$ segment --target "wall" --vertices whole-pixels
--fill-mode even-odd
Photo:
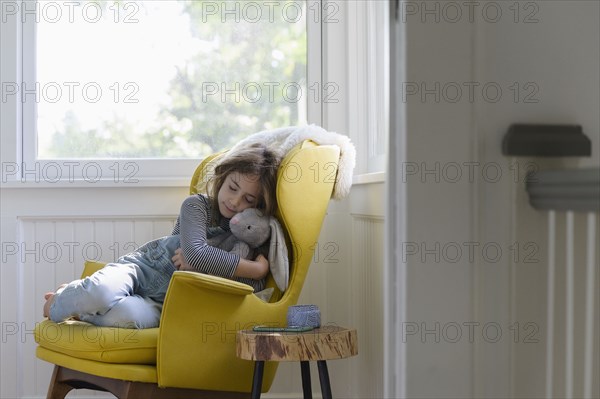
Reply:
[[[600,166],[600,160],[600,56],[597,43],[600,36],[600,7],[598,2],[577,1],[571,2],[554,1],[546,2],[520,3],[518,23],[512,10],[505,10],[508,17],[497,23],[480,24],[477,41],[477,79],[483,82],[497,82],[504,87],[508,101],[477,103],[477,125],[482,137],[481,148],[484,159],[501,164],[509,176],[498,184],[486,184],[482,193],[487,237],[502,240],[513,248],[508,268],[499,268],[490,263],[484,283],[485,292],[500,288],[511,294],[509,303],[504,312],[514,330],[508,332],[514,345],[508,354],[511,366],[510,383],[514,397],[544,396],[546,389],[546,344],[548,337],[546,326],[548,251],[548,233],[547,212],[536,211],[529,204],[524,188],[525,170],[530,167],[538,170]],[[549,159],[525,157],[506,158],[500,154],[500,143],[508,125],[515,122],[534,123],[580,124],[592,143],[592,157]],[[564,339],[565,311],[564,215],[558,214],[556,253],[557,252],[555,300],[555,354],[554,395],[565,395],[564,369],[565,365]],[[575,397],[582,397],[583,333],[583,297],[585,290],[584,272],[585,216],[576,215],[576,273],[577,308],[576,323],[577,343],[575,361],[576,369]],[[510,215],[510,219],[499,228],[495,227],[493,212]],[[598,374],[598,345],[593,349],[595,360],[594,375]],[[493,309],[492,296],[486,295],[483,299],[489,309]],[[594,343],[599,341],[598,318],[596,314]],[[599,387],[596,379],[592,397],[599,396]],[[594,290],[600,291],[597,279]],[[600,261],[596,259],[596,271]]]
[[[397,25],[396,84],[396,139],[391,147],[393,182],[390,196],[406,200],[395,207],[395,248],[389,250],[394,281],[388,285],[388,293],[397,299],[388,312],[388,324],[400,332],[395,348],[395,359],[385,364],[396,367],[387,373],[386,388],[392,393],[408,397],[537,397],[544,396],[546,265],[546,216],[529,207],[524,190],[525,171],[532,167],[537,169],[599,165],[599,62],[598,47],[599,11],[597,2],[552,2],[400,2]],[[592,142],[592,158],[551,160],[505,157],[501,152],[502,139],[511,123],[579,123]],[[558,351],[556,393],[565,392],[561,378],[564,353]],[[580,363],[582,348],[577,346],[575,362]],[[578,277],[576,291],[584,289],[583,281]],[[559,304],[565,289],[558,289],[557,300]],[[598,370],[598,353],[596,348],[594,368]],[[556,324],[564,323],[561,309]],[[402,294],[394,293],[394,287],[402,287]]]
[[[469,397],[473,395],[474,347],[464,333],[469,323],[474,322],[476,264],[469,262],[464,251],[466,243],[477,241],[476,184],[472,184],[461,171],[461,177],[446,179],[444,173],[456,165],[462,166],[464,162],[477,160],[476,143],[477,135],[472,125],[473,113],[472,105],[467,101],[447,102],[441,95],[445,83],[472,81],[473,72],[473,25],[465,21],[453,24],[439,23],[404,14],[408,9],[401,9],[399,17],[404,30],[404,68],[405,72],[396,101],[404,110],[405,122],[404,160],[397,160],[396,183],[403,187],[406,200],[404,220],[406,235],[396,248],[396,266],[405,268],[405,315],[397,327],[397,338],[404,345],[406,370],[404,391],[407,397]],[[427,7],[427,1],[413,4],[418,7]]]

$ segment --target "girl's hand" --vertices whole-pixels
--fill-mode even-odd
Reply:
[[[176,249],[175,254],[172,258],[172,261],[174,265],[177,270],[192,270],[191,266],[186,262],[182,252],[181,248],[177,248],[179,249]]]
[[[255,279],[259,280],[265,278],[269,271],[269,262],[267,258],[263,255],[259,254],[255,260],[256,263],[257,261],[257,276],[259,277],[255,278]]]
[[[236,277],[250,278],[256,280],[260,280],[264,278],[267,274],[269,270],[269,263],[267,258],[263,255],[258,255],[254,261],[241,258],[239,263],[235,271],[233,276]]]

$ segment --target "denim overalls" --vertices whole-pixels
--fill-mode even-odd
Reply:
[[[50,309],[50,319],[59,322],[71,317],[100,326],[139,328],[151,328],[159,325],[161,311],[168,285],[175,268],[171,259],[180,245],[179,235],[171,235],[146,243],[135,251],[119,258],[116,262],[110,263],[90,276],[80,280],[75,280],[57,291]]]

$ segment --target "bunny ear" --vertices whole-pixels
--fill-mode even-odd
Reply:
[[[270,267],[271,274],[273,275],[275,282],[280,291],[283,292],[287,289],[289,280],[289,265],[288,252],[282,227],[276,219],[275,217],[271,217],[270,222],[271,235],[270,239],[269,254],[268,258]]]

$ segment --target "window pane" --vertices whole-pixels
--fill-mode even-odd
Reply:
[[[306,123],[307,94],[306,79],[306,6],[304,1],[260,2],[228,1],[117,1],[39,2],[37,32],[37,128],[38,158],[197,158],[230,146],[251,133],[268,128]]]

